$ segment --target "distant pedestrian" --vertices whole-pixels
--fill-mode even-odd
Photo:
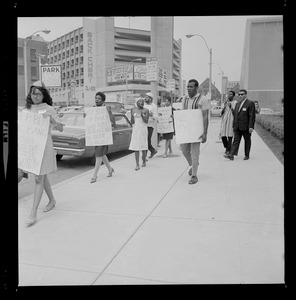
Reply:
[[[228,95],[228,99],[225,103],[222,112],[221,126],[220,129],[219,137],[221,137],[225,150],[225,154],[229,154],[230,153],[233,136],[233,119],[234,109],[237,102],[234,98],[235,96],[235,92],[233,91],[229,91]]]
[[[254,101],[255,105],[255,113],[258,114],[260,113],[260,107],[258,101],[256,101],[258,100]]]
[[[90,181],[90,183],[92,183],[96,182],[98,172],[103,161],[104,164],[107,168],[109,172],[107,176],[107,177],[111,177],[114,172],[114,170],[111,166],[107,156],[106,156],[108,152],[108,145],[102,145],[98,146],[95,146],[95,156],[96,158],[94,171]],[[95,96],[95,103],[98,107],[105,106],[107,109],[109,116],[110,122],[115,125],[115,120],[114,116],[111,111],[111,107],[110,106],[106,106],[105,105],[105,102],[104,104],[106,98],[105,94],[101,92],[97,92]],[[85,112],[84,114],[84,118],[86,116]]]
[[[174,131],[167,133],[163,133],[162,135],[165,140],[165,147],[163,157],[166,158],[167,156],[168,150],[170,155],[173,153],[171,144],[172,138],[173,140]],[[171,97],[167,97],[165,100],[164,106],[166,107],[170,107],[171,109],[171,118],[170,122],[174,123],[173,118],[173,111],[176,110],[172,107],[172,103]]]
[[[152,158],[157,152],[157,151],[152,145],[152,144],[151,140],[154,129],[155,123],[155,121],[157,121],[158,112],[157,111],[157,106],[154,102],[153,104],[153,95],[151,92],[147,92],[145,98],[145,102],[144,107],[148,109],[149,111],[148,130],[148,149],[151,153],[149,157],[150,158]]]
[[[56,203],[49,180],[47,174],[57,170],[57,166],[56,157],[53,145],[51,134],[51,128],[54,128],[60,131],[63,131],[63,125],[58,116],[55,110],[52,106],[52,99],[50,95],[43,82],[37,81],[31,86],[29,94],[27,95],[25,108],[35,113],[41,113],[44,117],[49,116],[50,118],[50,125],[48,129],[47,141],[46,143],[45,150],[40,170],[40,175],[35,175],[35,188],[34,195],[33,204],[30,215],[26,222],[28,226],[32,225],[36,222],[37,218],[37,210],[39,206],[44,189],[49,199],[49,203],[45,207],[42,212],[48,212],[55,207]]]
[[[251,135],[254,129],[255,119],[255,105],[253,101],[247,99],[247,92],[245,89],[241,89],[238,94],[240,99],[237,103],[234,110],[234,119],[233,124],[234,136],[234,140],[232,144],[231,149],[229,154],[225,154],[224,157],[233,160],[235,155],[237,155],[241,139],[243,135],[245,143],[244,151],[245,153],[244,160],[248,160],[250,155],[251,143]]]
[[[182,109],[201,109],[202,111],[204,131],[202,135],[198,138],[202,139],[201,143],[205,143],[207,139],[207,133],[209,120],[208,117],[210,106],[209,102],[206,97],[198,92],[198,88],[199,84],[197,80],[193,79],[188,81],[187,88],[188,94],[182,100]],[[187,143],[181,144],[181,148],[182,152],[188,163],[191,167],[188,173],[191,177],[188,183],[190,184],[194,184],[198,182],[197,171],[199,163],[200,147],[200,142],[195,142],[193,143]]]
[[[148,129],[147,125],[149,116],[149,110],[144,107],[144,98],[139,98],[136,102],[136,107],[131,110],[131,123],[133,124],[133,128],[131,140],[130,144],[129,149],[135,151],[136,166],[135,170],[140,170],[139,159],[140,151],[142,151],[142,167],[146,167],[146,159],[148,148],[148,138],[147,140],[148,133]]]

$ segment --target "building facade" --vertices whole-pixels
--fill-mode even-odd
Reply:
[[[26,97],[30,87],[32,83],[40,79],[40,65],[47,63],[47,43],[42,37],[37,35],[26,39],[18,38],[18,106],[24,106]],[[26,75],[27,80],[24,79]]]
[[[248,91],[248,97],[252,100],[258,100],[260,107],[265,107],[273,109],[275,111],[280,111],[282,108],[282,100],[284,96],[283,85],[283,17],[266,17],[264,18],[248,19],[246,25],[246,29],[241,73],[240,86]]]
[[[155,101],[157,97],[161,98],[169,94],[163,81],[153,82],[146,81],[146,58],[156,57],[158,66],[165,74],[166,79],[175,79],[176,87],[173,94],[176,98],[180,96],[181,84],[181,40],[177,41],[173,39],[173,17],[151,17],[151,31],[114,27],[114,17],[103,17],[98,19],[83,18],[83,26],[60,37],[48,43],[48,64],[60,64],[62,71],[62,82],[60,87],[51,87],[50,92],[55,105],[71,105],[75,104],[90,105],[94,103],[95,92],[100,91],[106,93],[107,101],[115,101],[129,104],[134,101],[134,98],[154,89]]]

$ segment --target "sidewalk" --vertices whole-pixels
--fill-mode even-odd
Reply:
[[[224,148],[218,137],[220,118],[212,118],[208,134],[208,141],[201,145],[200,163],[198,173],[199,183],[189,186],[188,166],[177,145],[173,142],[174,155],[162,158],[164,140],[155,156],[149,160],[146,167],[136,171],[134,153],[111,163],[115,171],[113,178],[108,178],[105,166],[101,166],[97,183],[89,184],[92,170],[54,186],[53,190],[57,203],[55,209],[47,213],[41,211],[47,203],[47,195],[43,194],[36,224],[27,228],[24,223],[29,214],[32,203],[32,196],[19,201],[19,286],[58,285],[185,284],[237,284],[260,283],[284,283],[284,168],[255,131],[252,135],[251,158],[247,161],[243,160],[243,139],[237,156],[233,161],[223,158]]]

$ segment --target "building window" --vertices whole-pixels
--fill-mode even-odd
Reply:
[[[24,75],[24,66],[20,65],[18,65],[18,75]]]
[[[31,67],[31,77],[37,77],[37,67]]]
[[[79,85],[79,80],[80,79],[76,80],[76,84]]]
[[[22,47],[18,47],[18,56],[19,58],[23,58],[24,54],[23,52],[23,48]]]
[[[36,62],[36,49],[30,49],[30,61],[32,62]]]

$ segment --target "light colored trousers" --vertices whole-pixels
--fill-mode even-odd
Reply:
[[[200,142],[195,142],[197,143],[189,143],[181,144],[181,150],[189,165],[190,166],[192,166],[192,176],[196,176],[199,163],[200,147]]]

